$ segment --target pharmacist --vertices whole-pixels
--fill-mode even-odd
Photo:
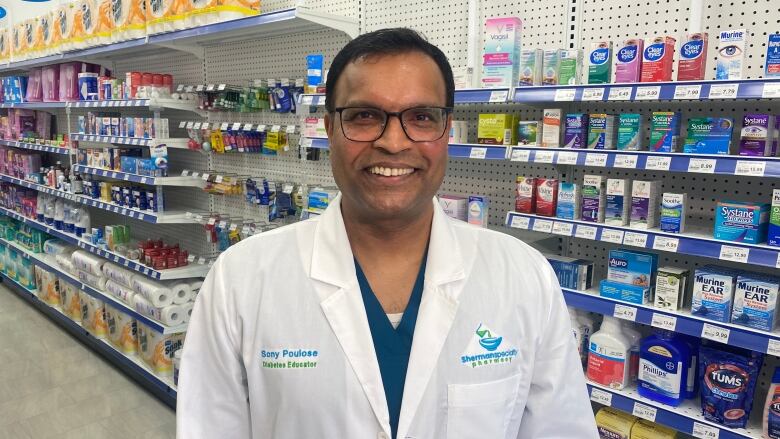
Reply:
[[[177,432],[180,439],[249,438],[355,438],[490,438],[597,438],[596,427],[564,301],[554,273],[542,255],[511,236],[449,219],[434,198],[445,174],[454,89],[452,70],[443,53],[409,29],[390,29],[365,34],[348,43],[333,60],[327,82],[327,126],[333,175],[341,193],[320,217],[255,236],[230,248],[218,259],[206,279],[194,309],[184,345],[177,403]]]

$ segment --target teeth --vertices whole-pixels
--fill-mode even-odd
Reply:
[[[374,166],[368,170],[373,174],[380,175],[388,177],[393,176],[402,176],[410,174],[414,172],[414,168],[388,168],[384,167]]]

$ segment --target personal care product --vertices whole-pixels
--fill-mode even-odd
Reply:
[[[668,36],[659,36],[645,39],[645,46],[643,50],[643,54],[641,70],[641,82],[664,82],[672,80],[672,72],[675,42],[675,38]]]
[[[595,416],[599,438],[620,439],[631,439],[631,433],[635,426],[638,418],[619,410],[608,407],[604,407],[599,410]]]
[[[564,148],[571,148],[576,149],[587,148],[589,119],[588,114],[578,113],[571,114],[566,114],[564,133]]]
[[[584,337],[584,329],[582,325],[579,321],[577,311],[572,308],[568,308],[569,313],[570,317],[570,324],[572,329],[572,333],[575,340],[575,343],[578,349],[578,353],[582,358],[582,349]]]
[[[767,49],[765,60],[765,77],[775,77],[780,76],[780,34],[773,33],[768,36]]]
[[[578,319],[580,322],[583,329],[584,336],[583,339],[582,361],[583,367],[586,367],[588,354],[590,337],[593,333],[595,328],[596,323],[593,317],[587,311],[578,312]]]
[[[542,136],[541,146],[547,148],[557,148],[561,146],[561,133],[562,111],[561,109],[544,109],[543,114],[542,131],[541,138]]]
[[[548,216],[555,216],[558,194],[558,180],[549,178],[536,178],[536,193],[535,212],[537,215]]]
[[[763,437],[770,439],[780,439],[780,367],[775,367],[772,378],[765,401],[763,412]]]
[[[719,38],[718,57],[716,67],[716,80],[734,80],[743,78],[743,67],[745,58],[747,31],[744,29],[721,30]]]
[[[716,154],[729,155],[733,126],[733,120],[729,118],[723,118],[705,117],[703,118],[693,118],[689,119],[688,124],[687,136],[684,146],[684,153],[705,154]]]
[[[640,81],[640,76],[644,44],[644,40],[640,38],[625,39],[623,46],[615,53],[615,83],[631,83]]]
[[[775,119],[772,115],[766,114],[749,113],[744,115],[740,138],[739,155],[748,156],[771,156]]]
[[[515,211],[522,213],[535,213],[536,191],[535,177],[526,177],[518,176],[516,179],[516,196]]]
[[[715,215],[714,238],[722,240],[755,244],[764,243],[767,237],[769,210],[769,203],[755,203],[732,201],[722,201],[717,203]]]
[[[630,224],[631,228],[646,229],[657,227],[658,223],[658,206],[659,202],[658,197],[659,194],[658,189],[660,185],[658,181],[633,180],[632,185],[632,196],[630,220]]]
[[[480,114],[478,120],[477,143],[481,144],[500,145],[512,145],[516,144],[515,127],[517,124],[516,116],[505,114]]]
[[[733,299],[738,273],[734,270],[712,265],[709,265],[696,269],[693,280],[691,314],[715,321],[726,323],[730,322]]]
[[[490,18],[486,20],[486,32],[484,41],[481,82],[483,87],[512,87],[518,74],[519,55],[521,44],[522,21],[516,17],[505,17],[503,18]]]
[[[687,214],[687,193],[680,194],[672,193],[664,193],[661,200],[660,219],[660,225],[661,231],[669,233],[683,233],[685,229],[685,222]]]
[[[618,282],[610,281],[605,279],[600,282],[599,292],[600,296],[625,302],[642,305],[652,303],[652,299],[651,288],[642,286],[626,284]]]
[[[588,80],[588,84],[599,84],[610,83],[611,79],[612,42],[613,41],[598,41],[591,43],[589,57]]]
[[[538,142],[539,122],[535,121],[519,121],[517,127],[517,145],[528,146],[537,146]]]
[[[630,364],[629,368],[630,372],[630,381],[634,383],[637,379],[639,370],[640,350],[642,336],[634,327],[633,323],[622,319],[621,322],[623,333],[629,340],[631,344],[630,357]]]
[[[734,323],[765,331],[774,331],[777,321],[777,306],[778,290],[780,286],[780,278],[757,274],[745,273],[738,275],[731,321]]]
[[[606,114],[590,114],[589,118],[588,139],[588,149],[615,149],[614,142],[614,116]]]
[[[657,269],[658,261],[658,257],[656,254],[622,249],[614,249],[609,251],[608,270],[607,279],[611,281],[635,286],[650,287],[654,284],[654,277]]]
[[[527,49],[520,51],[519,73],[518,84],[520,86],[528,86],[541,85],[543,58],[543,53],[542,49]]]
[[[730,346],[717,345],[720,347],[702,345],[700,349],[699,368],[701,383],[701,395],[702,415],[706,421],[714,422],[729,428],[745,428],[751,413],[755,389],[763,361],[764,354],[754,351],[750,351]]]
[[[679,112],[653,112],[651,116],[650,139],[650,150],[657,152],[678,152],[680,131],[681,117]]]
[[[675,407],[680,405],[684,398],[687,379],[691,356],[690,349],[686,342],[676,336],[674,332],[663,330],[656,330],[654,334],[644,339],[641,344],[641,355],[637,387],[640,396]]]
[[[487,227],[489,218],[489,199],[484,196],[469,196],[468,201],[468,223],[483,227]]]
[[[770,211],[770,217],[768,226],[767,243],[772,246],[780,247],[780,188],[773,189]]]
[[[560,62],[560,49],[554,49],[550,50],[545,50],[543,54],[542,83],[542,85],[558,85]]]
[[[578,183],[559,182],[558,197],[556,213],[556,217],[564,219],[569,219],[573,220],[578,219],[581,212],[580,201],[581,198]]]
[[[544,255],[550,264],[558,279],[561,287],[570,289],[583,290],[589,289],[592,285],[594,265],[592,261],[581,259],[577,259],[564,256],[546,254]]]
[[[708,33],[695,31],[687,34],[681,45],[677,73],[677,81],[687,81],[702,80],[705,78],[707,57],[708,41]]]
[[[631,202],[630,195],[631,185],[629,179],[615,179],[609,178],[606,184],[606,200],[605,223],[608,225],[624,226],[629,224]]]
[[[628,150],[635,151],[642,150],[642,138],[644,134],[642,123],[642,115],[635,113],[623,113],[618,116],[617,139],[617,150]]]
[[[621,390],[629,384],[630,364],[630,352],[631,346],[630,342],[623,334],[620,322],[614,317],[605,315],[600,329],[590,337],[590,342],[587,369],[587,379],[615,390]]]
[[[676,430],[640,418],[634,425],[631,431],[631,439],[677,439],[677,434]]]
[[[307,71],[307,93],[316,93],[318,85],[324,83],[323,70],[323,55],[321,54],[306,55]]]
[[[599,175],[585,175],[583,179],[582,194],[582,212],[581,217],[583,221],[600,223],[604,222],[605,209],[606,203],[606,177]]]
[[[657,308],[672,311],[680,310],[685,304],[686,298],[686,288],[688,284],[689,271],[685,269],[673,267],[661,267],[657,270],[654,297],[654,306]]]
[[[582,50],[578,49],[562,49],[560,52],[559,78],[559,84],[564,85],[575,85],[580,83],[580,80],[582,68]]]
[[[456,195],[444,194],[438,197],[440,205],[441,205],[444,211],[449,217],[464,221],[467,221],[468,198],[458,196]]]

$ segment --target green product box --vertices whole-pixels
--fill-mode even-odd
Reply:
[[[502,145],[512,145],[516,144],[516,133],[517,117],[509,114],[480,114],[478,122],[477,144]]]
[[[617,133],[617,150],[626,150],[637,151],[642,150],[642,118],[640,114],[634,113],[619,114]]]
[[[518,123],[517,144],[520,145],[533,146],[537,146],[538,142],[539,122],[535,121],[519,121]]]
[[[580,84],[580,79],[582,67],[582,51],[578,49],[565,49],[560,51],[559,76],[559,85],[573,85]]]

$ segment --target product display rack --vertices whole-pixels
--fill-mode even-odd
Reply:
[[[141,146],[150,147],[163,145],[172,149],[188,149],[187,143],[189,139],[179,138],[143,138],[105,135],[99,135],[76,133],[69,134],[71,141],[77,141],[99,143],[114,145]]]
[[[163,110],[167,109],[193,112],[197,112],[196,103],[191,100],[187,100],[163,98],[155,98],[153,99],[134,99],[112,100],[79,101],[57,102],[37,102],[15,103],[1,103],[0,108],[37,109],[77,109],[100,108],[120,108],[147,107],[151,109]]]
[[[148,185],[163,186],[195,187],[200,188],[205,187],[205,182],[196,178],[179,176],[171,177],[154,177],[99,168],[90,167],[82,165],[73,165],[73,170],[76,172],[84,173],[117,180],[121,180]]]
[[[75,152],[73,149],[66,147],[58,147],[33,143],[19,141],[9,140],[0,139],[0,145],[23,149],[67,155],[71,154]]]

